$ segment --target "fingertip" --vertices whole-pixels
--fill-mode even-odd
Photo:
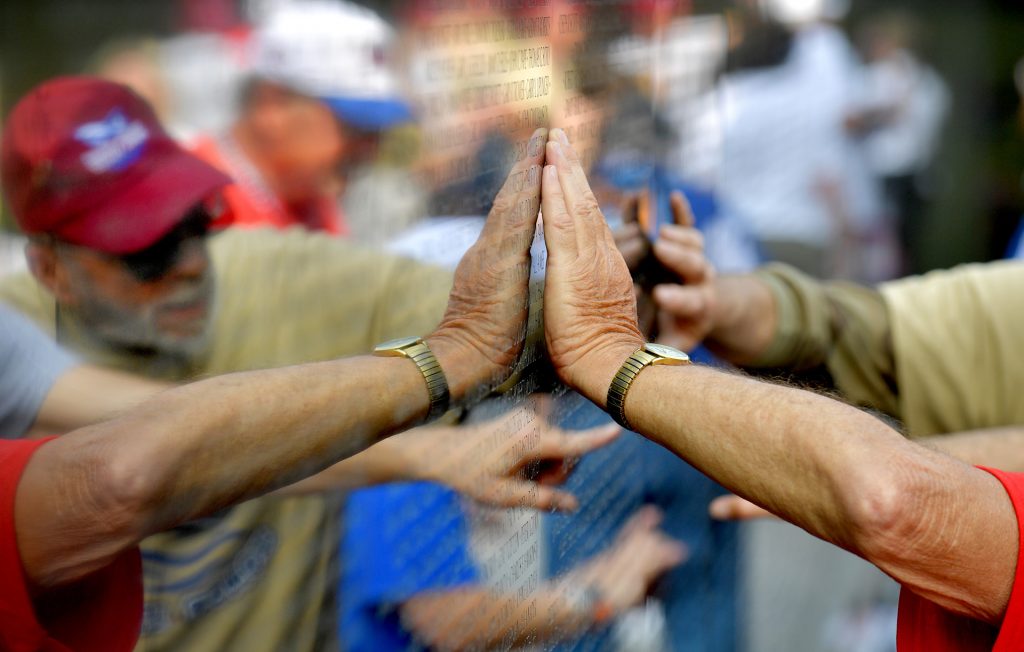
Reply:
[[[578,511],[579,507],[578,499],[571,494],[561,492],[557,492],[554,497],[552,508],[562,512],[571,513]]]
[[[730,520],[731,509],[729,505],[730,501],[730,497],[726,496],[718,497],[711,501],[708,510],[710,517],[716,520]]]
[[[556,167],[552,164],[548,164],[544,166],[543,173],[545,183],[549,183],[558,184],[558,180],[557,171]]]
[[[548,160],[552,160],[555,165],[563,165],[567,163],[566,155],[560,142],[552,140],[548,140],[546,147],[546,152]]]

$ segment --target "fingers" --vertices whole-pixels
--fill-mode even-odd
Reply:
[[[564,459],[580,457],[592,451],[607,445],[616,439],[621,432],[621,428],[615,423],[608,424],[573,434],[569,434],[565,431],[560,431],[557,437],[552,438],[550,443],[546,442],[541,448],[544,459]]]
[[[663,264],[682,278],[685,283],[698,284],[703,282],[712,274],[710,266],[701,249],[697,247],[684,245],[675,240],[659,239],[654,246],[655,255]],[[681,236],[687,240],[696,240],[692,235]]]
[[[773,514],[762,508],[736,495],[726,495],[714,499],[709,506],[709,513],[712,518],[719,520],[745,520],[761,518],[774,518]]]
[[[565,512],[575,512],[579,506],[578,500],[571,494],[565,491],[524,480],[508,478],[491,478],[472,496],[477,500],[496,507],[513,508],[523,507],[541,510],[553,510]]]
[[[593,196],[578,155],[570,143],[564,131],[560,129],[553,129],[550,134],[546,153],[559,172],[559,176],[570,212],[575,213],[582,202],[593,200]]]
[[[637,510],[627,521],[620,530],[619,536],[620,540],[643,532],[653,530],[660,524],[663,519],[663,511],[652,505],[647,505]]]
[[[657,285],[653,291],[653,296],[658,307],[678,319],[698,319],[704,316],[709,308],[706,293],[698,288],[676,285]]]
[[[580,254],[576,236],[577,226],[575,221],[568,211],[556,168],[552,165],[546,165],[543,172],[542,191],[542,211],[545,241],[547,248],[549,262],[555,264],[565,260],[573,260]]]
[[[532,135],[528,145],[526,155],[513,166],[497,196],[484,228],[485,233],[517,231],[529,230],[531,236],[538,210],[541,185],[541,167],[543,163],[545,150],[544,146],[548,135],[546,129],[537,129]]]
[[[678,191],[673,191],[670,196],[670,204],[673,217],[673,224],[685,227],[694,227],[695,221],[691,207],[684,194]]]

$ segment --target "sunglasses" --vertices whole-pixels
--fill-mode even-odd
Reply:
[[[205,237],[210,231],[212,217],[204,205],[200,204],[192,208],[189,212],[173,229],[152,245],[142,250],[128,254],[111,257],[121,262],[139,282],[153,282],[163,277],[178,263],[185,245],[190,239]]]

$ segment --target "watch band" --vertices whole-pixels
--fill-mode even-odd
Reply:
[[[374,350],[374,355],[383,356],[401,356],[409,358],[415,363],[423,376],[427,386],[430,404],[426,418],[427,422],[437,419],[448,411],[450,403],[450,394],[448,384],[443,371],[436,357],[423,339],[418,337],[390,341],[378,345]]]
[[[689,363],[689,357],[684,353],[671,347],[657,344],[647,343],[629,356],[616,373],[609,387],[606,402],[606,410],[619,425],[628,430],[634,430],[625,415],[625,404],[627,393],[638,374],[646,367],[650,365],[680,365]]]

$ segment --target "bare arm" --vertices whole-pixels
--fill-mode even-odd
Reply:
[[[503,593],[480,587],[468,587],[450,590],[421,593],[402,603],[400,610],[403,626],[431,648],[445,651],[471,649],[505,649],[529,645],[546,644],[575,637],[642,603],[654,581],[685,558],[685,547],[657,530],[663,515],[655,508],[649,506],[638,510],[622,528],[614,546],[564,575],[527,594]],[[585,608],[577,594],[585,588],[593,589],[601,604]]]
[[[921,444],[937,449],[972,465],[989,467],[1010,472],[1024,473],[1024,427],[1017,426],[971,431],[946,435],[932,436],[917,440]]]
[[[426,415],[428,394],[418,369],[409,360],[361,357],[270,371],[228,375],[169,390],[113,421],[83,429],[42,446],[25,470],[16,495],[16,527],[26,572],[39,587],[56,586],[102,567],[122,551],[148,535],[306,477]],[[460,364],[438,352],[439,359],[453,371]]]
[[[485,588],[471,587],[448,591],[419,594],[404,603],[400,609],[403,626],[413,633],[415,639],[431,649],[442,652],[485,649],[507,649],[544,642],[553,642],[579,636],[593,625],[592,618],[574,606],[561,591],[547,587],[522,600],[513,594],[498,593]]]
[[[40,408],[32,433],[45,434],[61,433],[102,421],[139,404],[168,387],[168,385],[127,374],[90,365],[80,365],[69,370],[57,379]]]
[[[775,386],[698,367],[655,367],[644,370],[633,384],[626,401],[626,415],[638,431],[665,446],[730,489],[820,537],[864,557],[919,594],[951,610],[993,623],[998,622],[1006,608],[1019,549],[1015,512],[1001,484],[989,474],[908,441],[877,420],[850,407],[804,391]],[[550,143],[543,183],[543,216],[549,253],[545,297],[546,337],[554,365],[561,378],[602,407],[615,370],[643,341],[636,325],[631,283],[572,149],[556,129],[560,144]]]
[[[915,440],[920,444],[945,453],[972,465],[999,469],[1011,472],[1024,473],[1024,429],[1017,427],[1004,427],[934,436]],[[714,518],[725,520],[740,519],[740,520],[771,517],[771,513],[746,500],[734,495],[725,495],[714,499],[709,506],[709,511]]]

